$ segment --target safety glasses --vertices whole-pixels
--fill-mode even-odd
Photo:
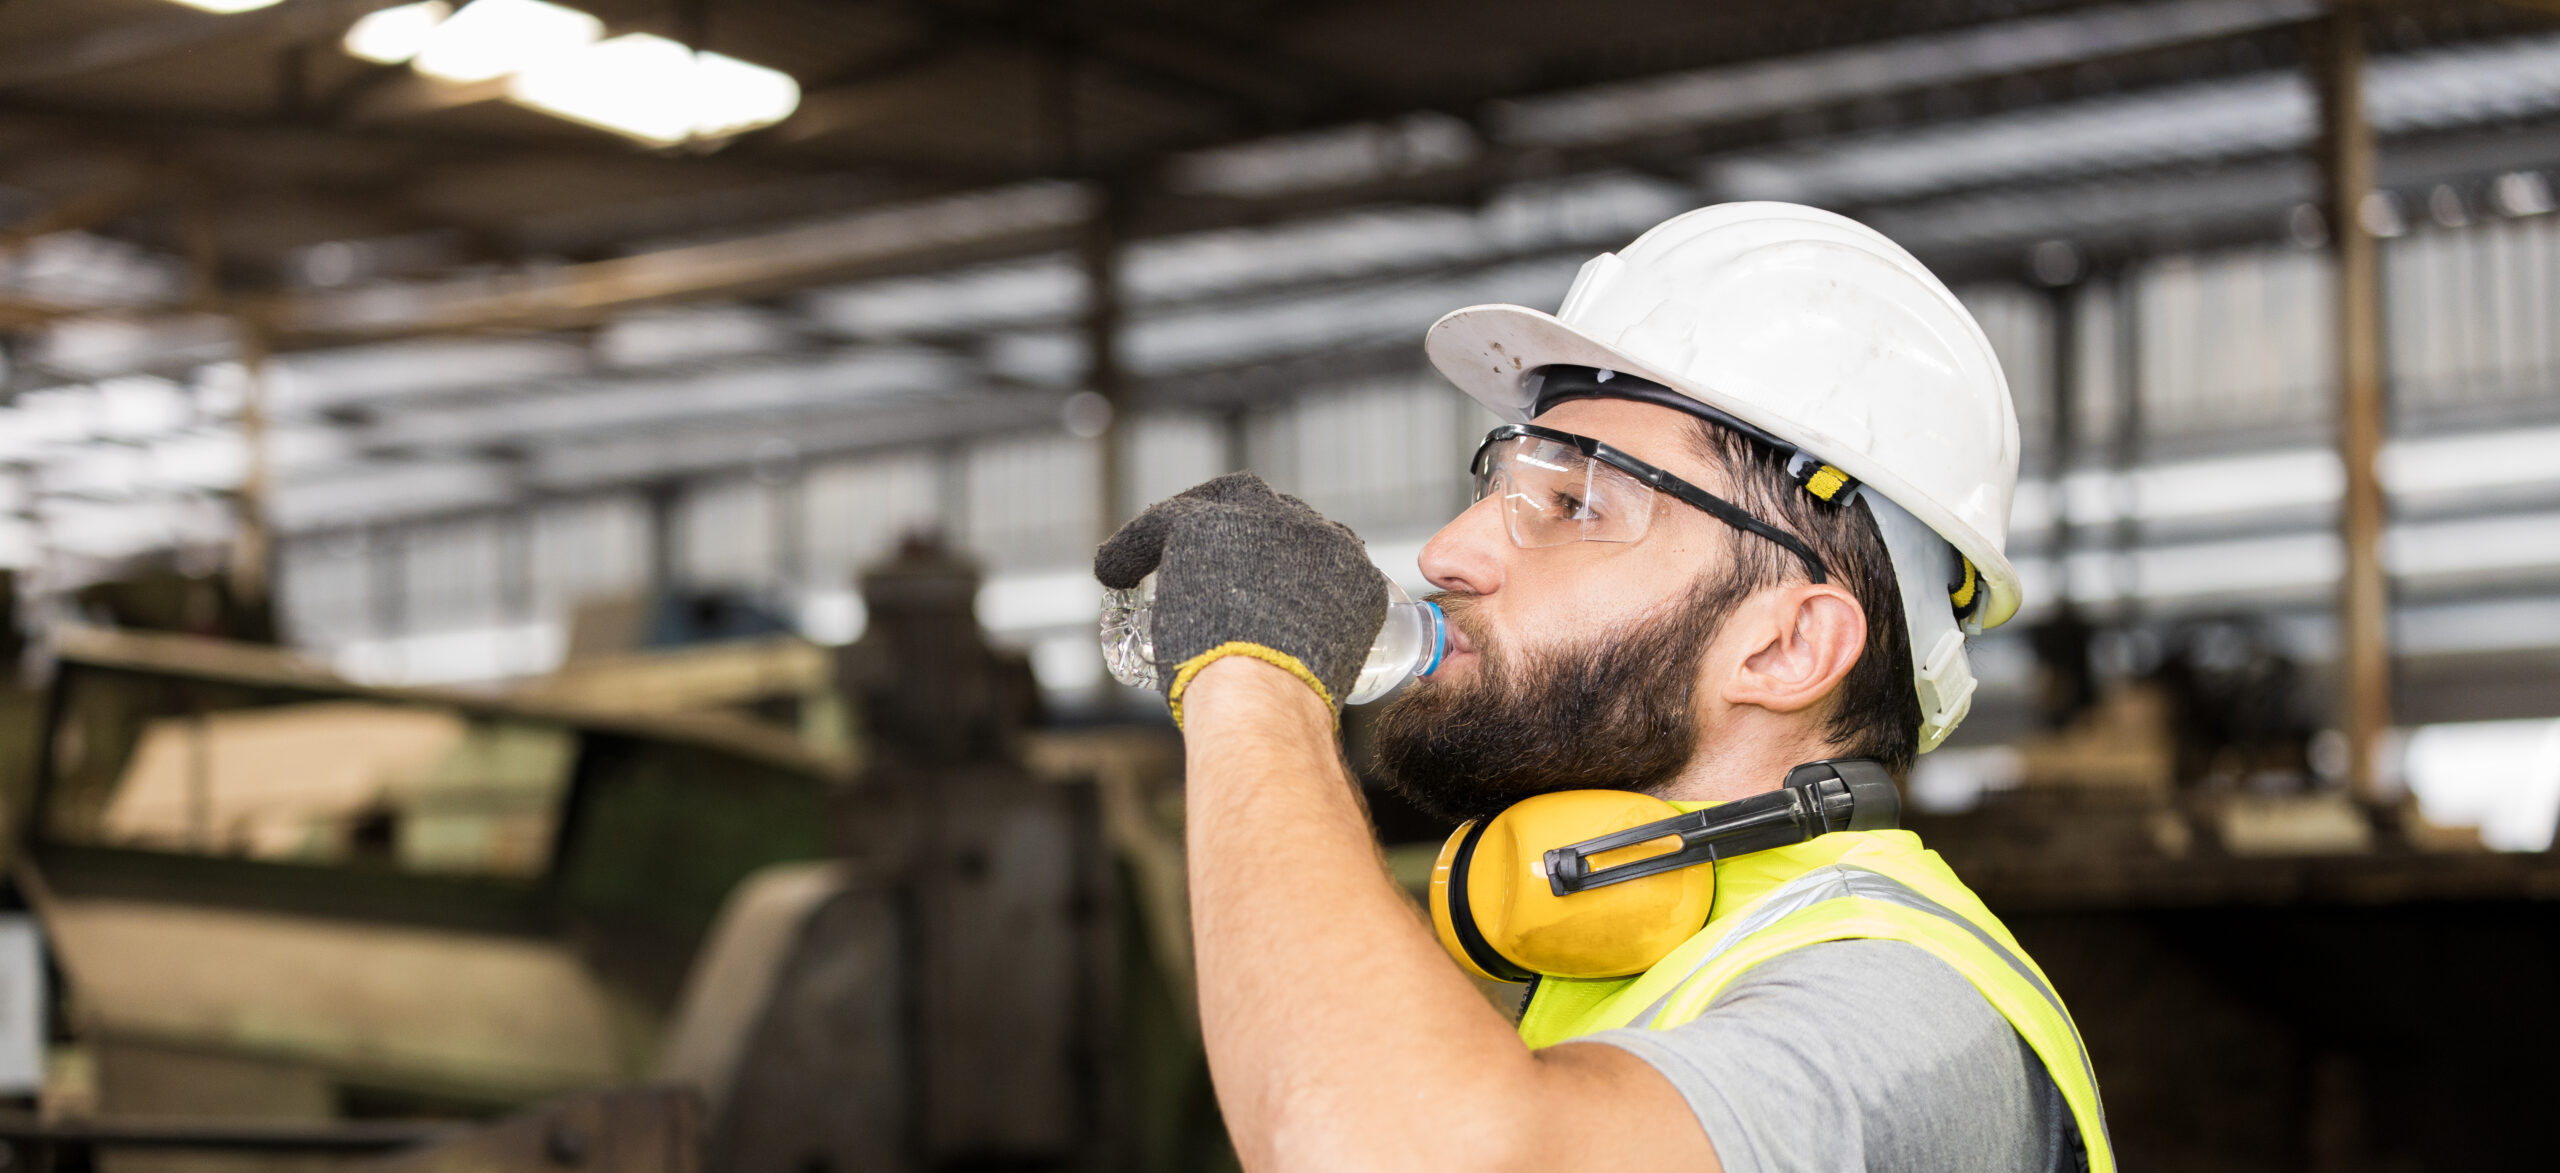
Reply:
[[[1552,547],[1578,541],[1633,542],[1645,536],[1654,514],[1657,495],[1668,495],[1736,527],[1777,543],[1802,560],[1813,583],[1828,582],[1827,568],[1806,543],[1729,502],[1593,438],[1533,425],[1507,424],[1491,430],[1472,461],[1475,500],[1497,496],[1514,545],[1524,549]]]

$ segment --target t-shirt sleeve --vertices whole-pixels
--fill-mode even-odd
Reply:
[[[1617,1046],[1643,1059],[1680,1090],[1730,1173],[1833,1173],[1868,1170],[2042,1173],[2071,1167],[2065,1106],[2035,1054],[1996,1010],[1952,967],[1908,942],[1863,939],[1820,943],[1780,955],[1749,969],[1696,1020],[1668,1030],[1620,1029],[1582,1040]]]

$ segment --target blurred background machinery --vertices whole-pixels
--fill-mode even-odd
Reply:
[[[57,995],[36,1016],[50,1038],[34,1124],[0,1118],[0,1136],[137,1170],[265,1167],[417,1143],[455,1166],[810,1170],[1191,1168],[1217,1144],[1180,958],[1159,955],[1180,932],[1178,835],[1141,794],[1171,782],[1164,734],[1036,732],[1038,693],[1022,657],[988,649],[970,612],[981,582],[974,565],[928,542],[912,542],[864,580],[873,624],[840,658],[842,688],[870,733],[862,760],[814,749],[785,726],[696,706],[630,711],[537,698],[350,684],[294,656],[251,645],[82,628],[63,631],[33,753],[33,788],[12,804],[29,815],[7,887],[44,938]],[[582,1129],[588,1157],[508,1156],[509,1130]],[[466,1124],[536,1104],[539,1115],[483,1133]],[[633,1132],[656,1140],[625,1152],[606,1141]]]
[[[51,976],[50,1000],[0,1000],[0,1093],[27,1096],[13,1135],[68,1160],[209,1162],[252,1121],[271,1142],[512,1144],[603,1161],[574,1120],[640,1112],[721,1167],[1206,1167],[1220,1147],[1189,1023],[1175,750],[1154,699],[1110,686],[1094,649],[1090,544],[1141,503],[1244,466],[1354,526],[1408,589],[1420,543],[1465,502],[1464,456],[1490,421],[1428,374],[1416,342],[1434,316],[1471,302],[1555,303],[1580,261],[1698,203],[1776,197],[1842,210],[1894,235],[1958,288],[2004,357],[2025,441],[2012,542],[2029,609],[1979,643],[1976,714],[1911,780],[1921,829],[2016,924],[2083,1016],[2129,1164],[2165,1169],[2506,1167],[2551,1079],[2524,1060],[2548,1041],[2560,751],[2560,13],[2543,0],[2016,0],[1709,7],[1656,0],[1183,4],[1145,0],[6,0],[0,19],[0,630],[24,686],[0,694],[19,921],[0,922],[0,972]],[[1400,868],[1441,830],[1381,792],[1371,803]],[[1022,1087],[985,1073],[1032,1054]]]

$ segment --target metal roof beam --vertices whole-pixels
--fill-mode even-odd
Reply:
[[[755,237],[696,245],[494,279],[420,283],[333,294],[299,294],[276,299],[261,311],[281,338],[313,343],[493,329],[553,328],[594,323],[623,310],[659,303],[768,294],[882,270],[903,271],[1056,247],[1090,215],[1091,196],[1082,186],[1052,181],[880,209]]]
[[[261,37],[291,40],[339,32],[363,15],[405,0],[284,0],[265,9],[229,15],[173,14],[141,23],[128,23],[24,47],[0,56],[0,89],[39,84],[104,70],[141,64],[222,41]]]
[[[1502,104],[1493,122],[1500,139],[1512,145],[1561,147],[1634,138],[1710,124],[1735,122],[1843,100],[1887,96],[1946,84],[2069,66],[2300,23],[2327,11],[2321,0],[2175,0],[2169,3],[2111,5],[1994,23],[1973,28],[1657,78]]]
[[[675,477],[702,477],[740,471],[770,460],[775,440],[788,446],[791,460],[806,461],[912,446],[960,435],[986,436],[1025,431],[1052,432],[1057,428],[1065,393],[976,395],[917,400],[851,412],[810,411],[785,419],[549,448],[533,453],[525,465],[525,482],[547,493],[642,485]]]
[[[1649,167],[1664,157],[1789,138],[1794,121],[1859,103],[1906,98],[1946,87],[2139,55],[2292,25],[2326,11],[2318,0],[2177,0],[2170,4],[2114,5],[1765,61],[1689,72],[1559,94],[1496,100],[1475,122],[1488,138],[1471,159],[1415,174],[1395,160],[1380,160],[1381,172],[1359,180],[1266,194],[1198,192],[1157,196],[1137,225],[1147,235],[1279,218],[1375,202],[1474,198],[1488,189],[1523,178],[1623,166]],[[1219,150],[1251,150],[1254,144],[1232,144]]]
[[[0,258],[37,238],[56,233],[90,228],[125,213],[163,191],[162,183],[168,177],[151,167],[134,167],[110,179],[77,192],[40,211],[0,227]]]
[[[1471,197],[1516,177],[1526,165],[1578,171],[1660,149],[1658,144],[1615,143],[1556,154],[1555,143],[1591,135],[1572,128],[1610,101],[1635,102],[1635,127],[1645,130],[1688,115],[1701,94],[1733,99],[1733,108],[1750,114],[1777,100],[1800,101],[1885,85],[1905,85],[2142,49],[2297,18],[2308,0],[2183,0],[2140,10],[2150,21],[2129,23],[2122,8],[2099,9],[1657,81],[1634,99],[1614,90],[1514,104],[1500,120],[1519,141],[1460,167],[1267,199],[1154,198],[1132,218],[1133,234],[1151,234],[1311,212],[1384,199]],[[846,266],[812,262],[832,251],[788,230],[769,238],[600,262],[551,273],[522,275],[506,289],[416,288],[393,295],[302,295],[275,306],[280,343],[425,332],[584,323],[624,305],[792,288],[825,279]],[[871,248],[853,268],[917,268],[952,262],[946,249],[893,260],[894,249]],[[1014,246],[982,240],[971,256],[1018,254],[1029,244],[1055,246],[1055,234],[1030,233]],[[1063,230],[1065,221],[1052,218],[1044,227]],[[1003,190],[982,198],[1008,199]]]

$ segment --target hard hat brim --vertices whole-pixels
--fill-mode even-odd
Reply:
[[[1530,376],[1548,365],[1586,366],[1621,371],[1667,386],[1795,445],[1846,472],[1888,497],[1954,545],[1982,574],[1988,593],[1982,619],[1986,629],[2008,621],[2020,607],[2021,587],[2016,570],[1996,543],[1887,469],[1877,466],[1853,445],[1753,409],[1750,405],[1669,373],[1579,331],[1553,315],[1518,305],[1492,304],[1462,308],[1444,316],[1426,333],[1425,352],[1434,366],[1458,388],[1508,422],[1527,422],[1533,406]]]

